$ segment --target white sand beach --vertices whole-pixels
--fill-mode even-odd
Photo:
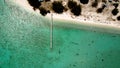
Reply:
[[[90,26],[92,26],[104,28],[112,28],[115,29],[113,28],[120,29],[120,22],[119,24],[120,21],[113,21],[105,20],[102,15],[98,15],[98,17],[96,13],[87,13],[94,16],[93,18],[90,18],[90,16],[85,16],[84,14],[80,16],[76,17],[69,13],[69,11],[65,12],[63,14],[50,13],[45,16],[46,17],[49,19],[51,19],[51,14],[53,15],[53,20],[68,21],[72,21],[68,23],[79,24]],[[39,15],[40,15],[39,10],[34,11],[32,7],[28,4],[27,0],[12,0],[12,2],[25,9],[26,11],[38,14]],[[99,18],[99,20],[96,19]]]

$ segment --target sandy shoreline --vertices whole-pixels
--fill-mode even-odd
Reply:
[[[110,28],[120,30],[120,24],[117,22],[118,23],[114,22],[108,22],[110,21],[104,22],[100,22],[92,20],[86,19],[85,21],[84,17],[80,16],[81,17],[74,17],[67,13],[60,14],[60,15],[53,13],[53,20],[60,21],[58,20],[63,21],[69,21],[69,23],[75,24],[80,25],[78,24],[82,25],[93,26],[103,28]],[[27,0],[12,0],[14,3],[25,9],[27,10],[25,11],[27,11],[39,14],[40,16],[38,9],[37,11],[33,11],[32,7],[28,4]],[[51,14],[47,14],[46,18],[47,17],[49,19],[51,19]]]
[[[53,13],[53,20],[54,22],[52,23],[56,22],[57,24],[57,21],[63,22],[68,24],[68,23],[72,25],[77,25],[77,26],[81,25],[91,27],[100,28],[107,29],[108,31],[108,29],[112,30],[112,29],[117,31],[120,31],[120,25],[119,24],[111,23],[102,23],[96,22],[98,23],[91,21],[78,20],[80,19],[78,18],[72,18],[71,16],[64,13],[60,15]],[[48,14],[47,17],[49,19],[51,19],[51,14]],[[75,27],[78,28],[80,27]],[[117,32],[119,33],[120,33],[120,32]],[[88,27],[88,29],[89,29],[89,28]]]

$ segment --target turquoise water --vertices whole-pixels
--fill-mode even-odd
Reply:
[[[26,11],[24,9],[12,4],[6,3],[5,4],[3,0],[0,0],[0,49],[0,68],[118,68],[120,67],[119,62],[120,64],[120,34],[112,33],[108,33],[107,30],[102,32],[103,28],[98,30],[99,31],[89,30],[90,27],[85,27],[89,29],[77,28],[71,27],[71,24],[69,24],[63,25],[65,24],[59,21],[54,21],[54,25],[53,32],[53,47],[51,50],[49,45],[50,41],[50,24],[49,24],[51,21],[45,18],[38,15],[33,14],[35,13],[30,13]],[[62,24],[57,24],[57,23],[61,23]],[[78,25],[81,27],[83,26]]]

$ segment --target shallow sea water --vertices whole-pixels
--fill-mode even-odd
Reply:
[[[65,25],[59,21],[54,21],[54,23],[61,23],[61,25],[59,24],[54,24],[53,31],[53,47],[51,50],[49,45],[50,41],[50,23],[51,21],[34,13],[30,13],[26,11],[24,9],[12,4],[7,4],[2,0],[0,0],[0,48],[0,68],[118,68],[120,67],[119,62],[120,64],[120,34],[110,33],[98,31],[91,30],[87,30],[90,28],[88,27],[85,28],[89,28],[87,29],[82,29],[74,28],[69,26],[70,24]],[[104,29],[100,29],[98,30],[102,30]]]

